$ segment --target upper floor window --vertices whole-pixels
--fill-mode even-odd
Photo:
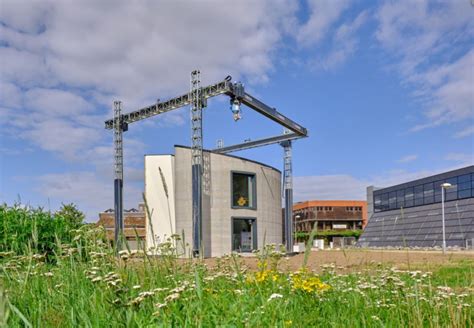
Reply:
[[[418,185],[412,186],[406,188],[380,194],[374,194],[373,199],[375,212],[432,204],[441,202],[442,198],[442,189],[441,185],[444,183],[448,183],[452,186],[446,189],[445,190],[445,200],[448,201],[467,198],[474,197],[474,173],[470,173],[445,179]]]
[[[256,179],[255,174],[243,173],[232,172],[232,207],[239,208],[245,208],[256,209]]]

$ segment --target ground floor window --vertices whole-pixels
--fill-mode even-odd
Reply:
[[[232,218],[232,251],[243,252],[250,252],[257,249],[257,227],[255,218]]]

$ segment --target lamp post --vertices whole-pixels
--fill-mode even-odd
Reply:
[[[443,183],[442,185],[441,183],[442,201],[442,229],[443,239],[442,244],[443,254],[447,253],[446,252],[446,246],[445,227],[445,208],[444,204],[445,200],[445,193],[446,189],[448,189],[452,187],[453,186],[449,183]]]

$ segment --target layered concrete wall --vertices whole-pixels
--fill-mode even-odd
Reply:
[[[154,247],[167,240],[170,236],[176,232],[175,205],[175,182],[174,165],[175,161],[173,155],[145,155],[145,195],[150,215],[146,214],[146,243],[147,249]]]
[[[204,152],[203,205],[203,244],[204,256],[221,256],[231,252],[232,218],[255,218],[257,225],[257,240],[259,249],[266,243],[282,244],[281,197],[281,174],[278,170],[261,164],[236,157],[212,153]],[[192,245],[191,168],[191,154],[189,148],[175,147],[175,172],[176,232],[180,234],[184,232],[187,244]],[[256,178],[256,209],[236,209],[231,207],[231,171],[245,172],[255,174]]]

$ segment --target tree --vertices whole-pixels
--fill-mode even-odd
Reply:
[[[67,222],[72,226],[78,226],[82,224],[85,218],[85,214],[84,213],[77,209],[76,205],[72,203],[68,204],[66,204],[62,203],[62,206],[59,211],[56,212],[56,215],[64,218],[66,222]]]

